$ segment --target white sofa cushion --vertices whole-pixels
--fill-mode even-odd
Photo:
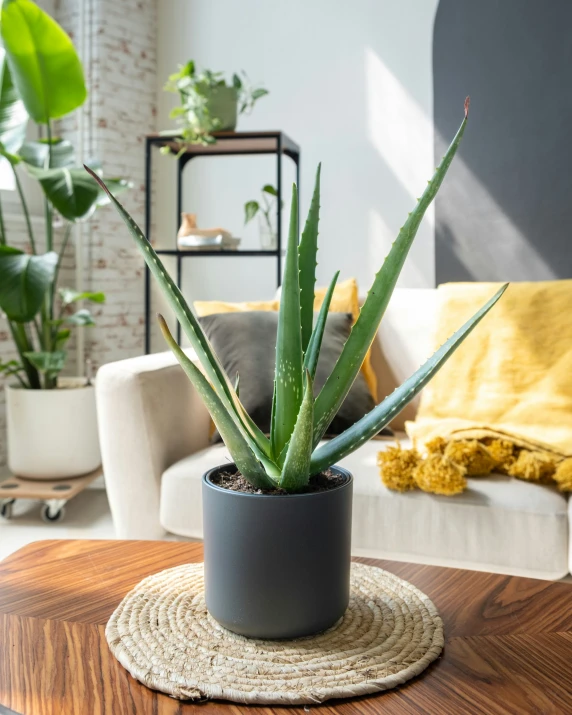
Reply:
[[[438,496],[415,491],[403,494],[390,491],[381,484],[376,459],[377,452],[393,442],[376,440],[367,443],[340,463],[355,475],[352,550],[356,555],[467,568],[548,579],[559,579],[568,573],[568,507],[566,498],[554,489],[498,475],[468,479],[469,487],[463,494],[452,497]],[[161,489],[161,523],[169,532],[188,537],[202,538],[201,477],[207,469],[231,460],[225,445],[217,445],[181,460],[164,472]]]

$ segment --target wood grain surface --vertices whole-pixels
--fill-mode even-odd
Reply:
[[[149,690],[130,677],[109,652],[104,635],[106,621],[123,596],[144,577],[173,566],[202,560],[202,545],[185,543],[110,541],[61,541],[36,542],[0,562],[0,704],[22,715],[175,715],[239,713],[251,714],[354,713],[469,715],[572,713],[572,584],[368,559],[357,560],[379,566],[412,582],[432,598],[445,621],[446,646],[442,657],[423,674],[400,689],[358,699],[329,702],[319,706],[281,708],[242,706],[213,701],[202,704],[183,703]]]

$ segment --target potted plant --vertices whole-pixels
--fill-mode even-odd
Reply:
[[[92,471],[100,465],[95,408],[94,388],[86,378],[58,378],[67,360],[66,345],[75,326],[93,326],[94,320],[82,302],[102,303],[106,297],[100,292],[79,291],[58,285],[58,279],[74,223],[89,218],[95,209],[109,201],[106,194],[76,165],[73,146],[67,141],[53,135],[52,122],[83,105],[86,95],[82,67],[70,39],[59,25],[30,0],[5,0],[1,12],[0,32],[4,47],[0,53],[0,153],[12,172],[27,232],[27,251],[10,244],[0,208],[0,309],[7,319],[18,358],[0,363],[0,374],[13,379],[14,383],[6,387],[9,468],[17,475],[38,479],[49,479],[78,475]],[[42,236],[34,229],[21,179],[21,171],[37,182],[43,193],[45,208],[45,229]],[[44,130],[44,138],[26,142],[26,130],[30,119]],[[127,188],[128,183],[120,178],[107,181],[115,192]],[[55,241],[55,216],[62,225],[61,241]]]
[[[174,131],[168,130],[161,133],[165,135],[182,136],[182,148],[186,144],[213,144],[216,140],[211,133],[215,131],[234,131],[239,114],[251,112],[257,100],[266,95],[268,91],[261,87],[255,88],[251,86],[246,73],[242,72],[242,77],[235,73],[228,85],[223,73],[207,70],[197,73],[194,61],[190,60],[186,65],[180,66],[178,71],[170,76],[164,90],[179,94],[181,104],[171,111],[170,117],[176,119],[180,128]],[[169,147],[162,147],[162,153],[169,153]]]
[[[261,193],[262,203],[255,200],[247,201],[244,206],[245,216],[245,226],[258,215],[259,219],[260,244],[262,249],[267,250],[275,250],[277,246],[277,237],[275,224],[276,212],[276,203],[278,195],[277,191],[274,186],[267,184],[262,187]]]
[[[333,278],[314,325],[313,314],[320,191],[319,168],[308,218],[298,244],[298,196],[294,185],[277,335],[275,385],[270,436],[263,434],[245,412],[236,389],[223,370],[198,321],[143,234],[117,200],[110,198],[120,213],[195,350],[203,371],[176,344],[163,318],[159,318],[164,337],[209,410],[234,462],[212,469],[203,476],[206,605],[212,617],[234,632],[257,638],[290,638],[308,635],[332,626],[343,615],[348,603],[349,588],[352,476],[345,470],[333,465],[380,431],[418,393],[501,296],[506,286],[500,290],[398,389],[344,433],[322,443],[327,427],[345,398],[370,347],[424,213],[437,192],[466,129],[468,101],[463,122],[439,167],[402,227],[382,267],[378,271],[359,316],[331,374],[317,397],[313,396],[313,381],[328,309],[338,275]]]

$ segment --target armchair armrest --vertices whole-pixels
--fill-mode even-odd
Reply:
[[[210,420],[207,410],[171,352],[128,359],[105,365],[98,371],[96,386],[99,432],[103,467],[111,511],[118,538],[132,539],[160,539],[166,533],[159,520],[161,476],[166,469],[177,461],[207,446]]]

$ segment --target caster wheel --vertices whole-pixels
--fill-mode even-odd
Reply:
[[[0,516],[7,520],[12,519],[12,510],[15,500],[10,500],[12,501],[4,502],[0,508]]]
[[[46,504],[42,506],[41,515],[42,520],[47,523],[55,523],[60,521],[64,518],[65,514],[65,507],[62,507],[58,510],[54,512],[51,510],[49,505]]]

